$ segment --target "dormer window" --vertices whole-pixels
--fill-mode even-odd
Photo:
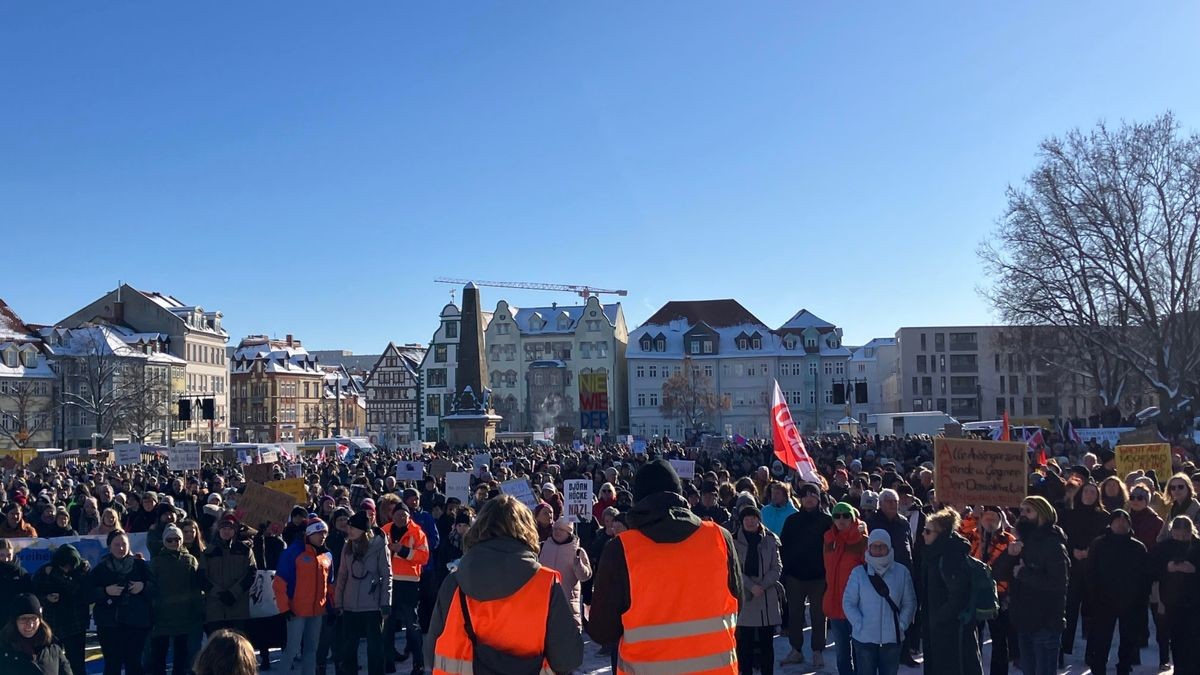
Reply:
[[[649,336],[643,336],[640,340],[641,351],[647,352],[651,351],[651,340]]]
[[[744,350],[748,349],[749,345],[749,340],[745,337],[739,337],[737,340],[737,346],[739,350]]]
[[[816,339],[812,337],[805,338],[805,347],[809,349],[816,348]]]
[[[539,313],[534,313],[530,319],[529,325],[532,330],[541,330],[545,324],[544,320]]]
[[[16,348],[11,347],[5,350],[4,355],[4,362],[7,367],[14,368],[18,366],[18,356]]]
[[[784,343],[786,349],[791,350],[796,350],[797,342],[795,338],[791,336],[789,336]]]
[[[655,351],[665,352],[665,337],[659,335],[655,340]]]
[[[761,337],[757,332],[751,336],[751,345],[752,349],[758,350],[762,349],[762,341]]]

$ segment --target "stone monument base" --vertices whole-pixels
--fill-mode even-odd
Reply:
[[[495,438],[497,429],[502,417],[496,414],[482,413],[455,413],[442,418],[446,431],[446,442],[452,447],[460,447],[467,446],[484,447],[490,444]]]

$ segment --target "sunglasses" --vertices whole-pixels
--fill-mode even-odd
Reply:
[[[166,538],[164,539],[164,543],[176,543],[181,541],[181,539],[176,537],[172,537],[170,538]]]
[[[1169,487],[1169,491],[1177,491],[1186,490],[1186,485],[1180,484],[1174,484]]]
[[[852,514],[846,513],[836,513],[832,515],[833,519],[837,520],[838,519],[851,519],[853,518]]]
[[[1147,497],[1143,495],[1131,495],[1130,498],[1131,501],[1146,501]]]

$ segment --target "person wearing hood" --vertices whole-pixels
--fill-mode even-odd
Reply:
[[[308,519],[304,537],[293,542],[280,557],[273,582],[273,588],[277,607],[287,618],[287,642],[281,660],[285,667],[301,656],[301,675],[315,675],[317,668],[317,650],[323,619],[326,614],[329,594],[334,579],[332,571],[332,557],[325,545],[329,528],[323,520],[313,516]]]
[[[1029,496],[1022,501],[1016,526],[1017,541],[1010,543],[1003,556],[993,562],[993,572],[997,582],[1008,582],[1009,622],[1018,635],[1020,665],[1024,675],[1053,675],[1057,674],[1058,656],[1065,619],[1069,566],[1065,534],[1057,525],[1057,513],[1049,501],[1042,496]]]
[[[104,661],[106,675],[118,675],[123,667],[127,674],[139,675],[142,671],[141,659],[153,618],[152,603],[157,591],[156,582],[149,563],[131,554],[128,535],[118,529],[107,536],[108,551],[89,575],[90,600],[93,604],[93,616]]]
[[[1165,622],[1170,638],[1170,647],[1175,673],[1200,673],[1200,540],[1194,522],[1186,515],[1173,517],[1168,528],[1168,539],[1158,544],[1152,554],[1152,568],[1159,585]],[[1167,666],[1164,661],[1160,666],[1164,670]]]
[[[839,502],[832,509],[833,526],[823,536],[823,558],[826,577],[826,589],[822,603],[823,612],[829,621],[836,649],[838,675],[854,675],[854,670],[850,628],[844,609],[843,598],[846,586],[853,570],[864,562],[866,550],[865,524],[859,518],[857,509],[844,502]]]
[[[927,609],[923,626],[923,637],[925,648],[924,672],[928,674],[981,675],[983,671],[976,633],[977,627],[972,618],[965,622],[960,618],[970,610],[972,601],[970,579],[967,565],[971,547],[968,541],[958,533],[961,523],[961,516],[953,508],[945,508],[929,516],[922,534],[925,543],[922,560],[920,604]]]
[[[30,575],[21,567],[16,558],[16,551],[13,543],[5,539],[0,539],[0,616],[7,616],[9,602],[19,594],[29,592],[32,588],[32,581]]]
[[[659,458],[645,463],[633,478],[635,505],[627,514],[630,529],[619,534],[603,551],[594,585],[588,633],[601,645],[619,644],[619,662],[626,671],[637,672],[640,665],[651,662],[679,671],[732,672],[736,665],[736,617],[742,605],[742,571],[730,533],[714,523],[700,520],[688,507],[678,475],[668,461]],[[698,588],[707,590],[697,595]]]
[[[62,645],[73,671],[79,673],[85,673],[85,644],[86,632],[89,626],[89,602],[85,592],[90,566],[73,545],[65,544],[55,549],[48,564],[42,566],[33,577],[33,587],[43,606],[43,619],[50,627]],[[0,591],[0,597],[15,597],[15,595],[3,595],[4,591]]]
[[[582,627],[581,583],[591,579],[593,571],[587,552],[583,549],[575,532],[575,526],[570,516],[563,516],[555,522],[550,537],[543,542],[539,556],[539,561],[544,567],[557,571],[560,576],[559,582],[572,611],[577,629]]]
[[[875,529],[868,536],[865,563],[854,568],[847,583],[843,598],[843,609],[851,629],[856,675],[894,675],[899,668],[905,631],[915,618],[917,606],[915,589],[909,568],[894,561],[893,535],[884,529]]]
[[[566,674],[580,667],[583,661],[583,640],[556,572],[538,562],[539,539],[531,511],[510,495],[502,494],[486,502],[463,539],[464,553],[455,571],[450,574],[440,588],[425,640],[425,660],[433,665],[435,673],[468,672],[474,660],[489,656],[475,651],[483,645],[524,666]]]
[[[1088,557],[1090,566],[1085,593],[1090,606],[1086,651],[1086,663],[1093,673],[1105,673],[1114,630],[1119,624],[1120,636],[1118,651],[1117,675],[1129,675],[1137,659],[1147,606],[1151,580],[1148,554],[1144,545],[1133,537],[1131,517],[1122,509],[1116,509],[1110,515],[1110,527],[1090,545]]]
[[[151,633],[151,672],[155,675],[166,673],[166,660],[168,649],[173,653],[173,673],[187,673],[194,655],[190,650],[193,636],[201,630],[204,618],[204,606],[198,577],[199,561],[184,547],[182,530],[171,522],[162,529],[161,549],[151,558],[151,568],[157,582],[157,591],[153,596],[155,621]]]
[[[70,675],[74,672],[61,645],[44,619],[41,604],[34,594],[25,593],[12,598],[10,611],[0,632],[0,671],[8,675]]]
[[[787,483],[772,481],[768,487],[768,498],[769,502],[762,507],[762,524],[778,537],[782,534],[783,527],[787,518],[798,511],[792,500],[791,489]]]
[[[773,640],[775,627],[782,623],[782,567],[779,538],[763,525],[760,511],[751,505],[741,509],[739,526],[733,533],[734,545],[742,568],[744,596],[737,622],[737,649],[740,674],[751,675],[756,668],[765,675],[774,673],[774,659]]]
[[[205,619],[205,630],[209,635],[221,628],[242,629],[249,616],[249,592],[255,581],[257,573],[256,559],[251,547],[239,537],[239,521],[233,513],[223,514],[217,524],[217,535],[208,545],[199,561],[199,572],[201,588],[206,594]]]
[[[358,671],[358,642],[365,638],[367,643],[367,675],[384,675],[386,656],[383,634],[384,622],[392,609],[392,571],[386,539],[372,524],[365,511],[359,511],[348,520],[347,541],[341,554],[342,560],[337,574],[333,602],[335,611],[339,613],[342,627],[343,672],[354,673]]]

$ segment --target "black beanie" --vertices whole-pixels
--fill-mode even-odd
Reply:
[[[38,599],[35,595],[28,593],[23,593],[16,596],[11,603],[11,616],[14,618],[30,614],[42,616],[42,608]]]
[[[456,513],[455,520],[455,524],[465,524],[470,525],[472,521],[470,513],[464,510]]]
[[[365,511],[358,511],[349,518],[348,526],[365,532],[370,530],[371,528]]]
[[[679,478],[675,470],[666,460],[656,459],[647,463],[638,470],[634,478],[633,487],[633,496],[635,501],[639,501],[646,497],[659,492],[671,492],[682,496],[683,489]]]

